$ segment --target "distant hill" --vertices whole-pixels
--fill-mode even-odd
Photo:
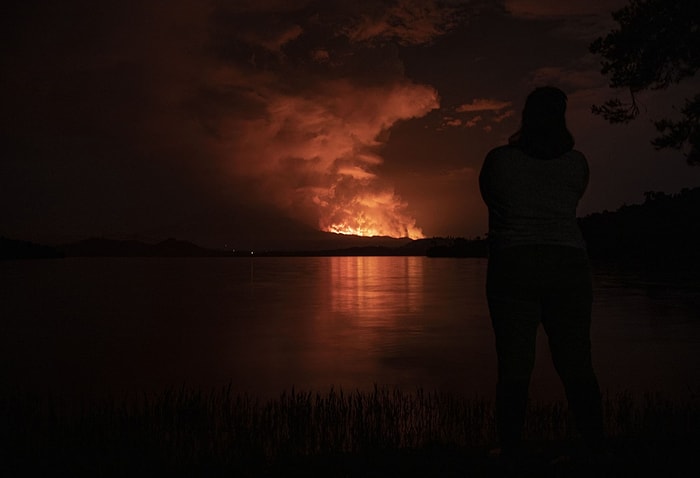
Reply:
[[[415,242],[408,238],[396,238],[385,236],[373,236],[369,237],[340,234],[317,231],[319,233],[312,238],[308,238],[304,240],[277,241],[284,242],[276,247],[269,247],[265,249],[256,248],[256,253],[267,251],[269,253],[283,253],[291,255],[305,251],[308,255],[321,254],[327,255],[331,251],[343,251],[347,254],[364,250],[372,249],[383,250],[387,251],[397,249],[411,244]]]
[[[0,237],[0,260],[29,259],[36,259],[59,258],[65,256],[62,252],[49,246],[42,245],[27,241],[10,239],[4,237]]]
[[[431,240],[431,245],[426,251],[426,255],[429,257],[488,257],[488,244],[486,239],[479,238],[469,239],[458,237],[456,238],[435,238]]]
[[[148,244],[140,241],[130,240],[116,240],[101,238],[92,238],[56,247],[66,256],[71,257],[213,257],[231,255],[223,251],[204,248],[189,242],[171,238],[155,244]]]
[[[426,252],[431,246],[433,239],[425,239],[413,240],[405,238],[400,239],[385,237],[367,237],[351,236],[355,238],[350,244],[357,244],[345,247],[341,247],[343,243],[331,243],[327,244],[330,248],[325,249],[266,251],[256,252],[256,255],[263,256],[425,256]]]
[[[626,265],[639,265],[663,268],[673,272],[680,271],[694,275],[700,274],[700,188],[685,189],[676,194],[667,194],[660,192],[646,192],[644,204],[624,205],[615,211],[605,211],[588,215],[578,220],[588,248],[589,255],[594,261],[614,262]],[[415,240],[404,238],[344,236],[332,234],[319,241],[302,243],[306,247],[274,250],[229,251],[206,248],[186,241],[170,239],[152,244],[134,240],[117,240],[102,238],[94,238],[54,247],[0,237],[0,259],[52,258],[67,257],[227,257],[256,255],[262,256],[390,256],[467,257],[486,257],[488,253],[487,240],[482,238],[437,237]]]
[[[29,242],[2,238],[0,245],[0,259],[46,258],[53,257],[237,257],[254,255],[259,256],[317,256],[348,255],[352,256],[385,255],[425,255],[425,243],[412,241],[406,238],[343,236],[338,237],[335,241],[304,243],[311,248],[294,250],[289,249],[271,250],[221,250],[202,247],[190,242],[172,238],[152,244],[137,240],[120,240],[104,238],[91,238],[72,243],[50,247]]]

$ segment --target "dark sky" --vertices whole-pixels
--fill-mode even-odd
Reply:
[[[648,142],[656,134],[651,121],[683,104],[681,99],[698,89],[697,79],[667,91],[641,95],[642,115],[629,126],[612,126],[590,113],[590,107],[614,95],[599,72],[599,60],[588,52],[588,44],[614,26],[610,13],[624,5],[624,0],[388,1],[325,1],[259,0],[246,1],[156,0],[130,2],[106,0],[28,1],[2,2],[2,160],[0,164],[0,235],[54,244],[95,236],[152,240],[176,237],[212,246],[243,247],[272,238],[298,238],[316,230],[399,236],[474,236],[486,233],[486,211],[478,193],[477,176],[484,155],[516,130],[525,96],[536,86],[552,83],[569,93],[568,124],[591,166],[591,183],[579,210],[581,215],[643,201],[645,190],[673,192],[700,184],[700,169],[688,167],[679,152],[655,152]]]

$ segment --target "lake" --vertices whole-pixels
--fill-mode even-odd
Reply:
[[[418,388],[492,397],[495,386],[496,358],[484,290],[487,260],[419,257],[253,257],[247,258],[73,258],[53,260],[7,261],[0,263],[0,367],[4,387],[72,394],[121,394],[139,391],[155,391],[183,385],[208,389],[231,384],[233,390],[271,398],[290,388],[326,392],[331,388],[371,390],[374,384],[412,390]],[[617,271],[595,270],[592,340],[594,359],[603,391],[657,392],[674,398],[700,391],[700,292],[696,285],[645,280]],[[531,391],[534,399],[559,400],[564,396],[552,366],[544,333],[540,333]]]

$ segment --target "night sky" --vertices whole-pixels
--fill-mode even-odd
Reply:
[[[679,151],[655,151],[649,142],[656,135],[652,121],[672,112],[699,87],[697,78],[664,91],[641,94],[641,116],[629,125],[610,125],[589,110],[615,94],[599,71],[600,59],[589,53],[588,44],[614,27],[611,12],[625,5],[625,0],[385,1],[310,1],[270,0],[232,1],[176,0],[121,1],[104,0],[30,1],[4,1],[1,10],[2,158],[0,162],[0,235],[55,245],[94,236],[156,240],[173,237],[215,247],[246,247],[308,237],[318,230],[399,237],[476,236],[487,232],[486,211],[478,191],[477,176],[486,151],[505,142],[517,128],[525,95],[535,87],[551,83],[569,94],[568,125],[591,166],[591,181],[578,213],[582,215],[644,201],[644,191],[674,192],[700,184],[700,169],[689,167]]]

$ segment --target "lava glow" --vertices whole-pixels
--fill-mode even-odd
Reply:
[[[415,220],[404,212],[406,204],[390,190],[382,190],[375,192],[350,188],[351,192],[345,195],[339,193],[340,188],[332,188],[324,198],[318,196],[314,199],[319,208],[319,228],[324,231],[340,234],[370,237],[375,236],[385,236],[398,238],[407,237],[413,239],[419,239],[425,237],[421,229],[415,225]]]
[[[343,223],[344,224],[334,224],[330,226],[328,232],[339,234],[372,237],[381,235],[379,231],[373,228],[355,227],[351,226],[347,224]]]
[[[382,227],[367,226],[359,225],[359,226],[346,223],[331,224],[325,231],[338,234],[368,237],[382,236],[397,237],[407,237],[411,239],[419,239],[425,237],[420,229],[415,227],[406,230],[406,232],[398,236],[396,236],[394,232],[383,232]],[[351,223],[357,223],[357,220],[352,220]]]
[[[361,189],[365,183],[359,185],[354,181],[343,181],[346,187],[350,184],[349,191],[344,194],[338,194],[339,188],[334,187],[329,190],[322,200],[319,195],[313,200],[319,208],[319,228],[324,231],[340,234],[370,237],[375,236],[385,236],[397,238],[407,237],[413,239],[419,239],[425,237],[421,229],[417,227],[415,219],[404,212],[406,205],[391,189],[375,191]]]
[[[415,221],[409,219],[406,224],[402,226],[398,226],[393,224],[382,224],[381,221],[369,219],[364,214],[360,214],[356,216],[352,216],[341,222],[337,222],[321,228],[325,231],[340,234],[361,236],[365,237],[384,236],[399,238],[403,237],[407,237],[411,239],[419,239],[425,237],[421,229],[415,226]]]

